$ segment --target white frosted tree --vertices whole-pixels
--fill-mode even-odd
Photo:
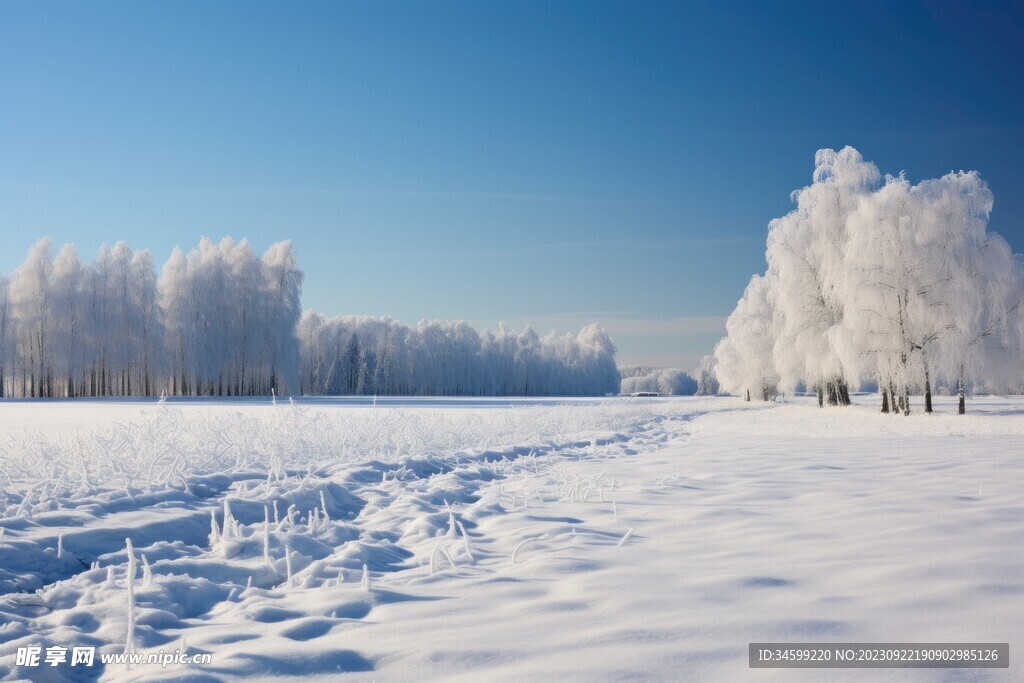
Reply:
[[[627,395],[639,392],[651,392],[666,396],[673,395],[694,395],[698,389],[698,383],[690,374],[677,368],[641,366],[626,366],[618,368],[621,376],[620,394]]]
[[[477,331],[465,321],[423,321],[413,328],[387,317],[349,316],[330,319],[308,311],[297,325],[302,354],[301,383],[304,393],[327,394],[440,395],[601,395],[618,391],[619,378],[614,359],[615,348],[605,331],[596,326],[587,326],[576,335],[550,333],[541,338],[529,327],[518,333],[501,324],[498,331]]]
[[[903,178],[888,177],[885,185],[861,205],[853,220],[861,229],[854,231],[848,249],[851,283],[848,290],[853,309],[859,313],[848,320],[847,333],[857,337],[862,353],[875,357],[879,384],[889,406],[898,412],[910,413],[909,396],[916,377],[913,352],[915,340],[921,337],[926,323],[913,314],[921,308],[914,303],[921,294],[921,286],[933,276],[926,261],[915,248],[914,201],[909,183]]]
[[[587,395],[599,395],[616,391],[620,380],[615,360],[616,348],[607,332],[595,322],[583,327],[577,337],[577,344],[580,350],[581,362],[585,370],[582,374],[586,381],[579,393]],[[559,393],[556,391],[548,391],[545,393]]]
[[[25,261],[13,274],[10,289],[12,314],[16,322],[15,340],[21,395],[31,397],[51,396],[52,384],[53,343],[52,278],[53,265],[51,259],[52,244],[50,238],[42,238],[29,251]]]
[[[994,198],[978,174],[958,172],[911,186],[904,176],[887,178],[886,185],[868,199],[851,219],[858,226],[848,252],[850,282],[849,295],[860,315],[850,321],[849,334],[875,362],[885,410],[908,413],[911,390],[923,391],[925,412],[932,412],[932,392],[937,380],[955,384],[963,397],[968,379],[1000,376],[994,362],[1011,357],[1020,347],[1010,324],[1021,295],[1019,269],[1005,240],[985,229]]]
[[[774,396],[780,379],[773,356],[773,349],[778,333],[778,318],[774,309],[774,277],[754,275],[726,323],[727,335],[716,348],[717,374],[722,388],[727,392],[743,395],[747,401],[753,397],[762,400],[769,400]]]
[[[697,369],[694,374],[697,381],[696,395],[703,396],[714,396],[719,394],[720,389],[716,371],[717,361],[714,355],[709,354],[702,357]]]
[[[768,267],[765,281],[754,279],[729,320],[727,336],[716,349],[717,374],[724,390],[737,393],[755,392],[759,375],[769,372],[762,358],[763,338],[769,335],[773,365],[783,388],[817,387],[819,403],[849,403],[848,385],[876,382],[882,395],[882,411],[909,414],[911,393],[922,391],[926,413],[932,411],[932,392],[937,383],[958,388],[961,412],[970,386],[992,388],[1020,387],[1022,359],[1022,267],[1003,239],[986,231],[993,196],[976,172],[957,172],[913,185],[904,176],[880,178],[877,168],[849,146],[838,152],[824,150],[817,152],[813,184],[794,193],[797,209],[770,224],[766,255]],[[773,311],[771,325],[765,321],[763,299]]]
[[[264,328],[267,349],[264,357],[267,369],[265,391],[273,389],[280,394],[299,391],[299,369],[301,361],[296,329],[302,313],[301,296],[304,274],[299,266],[292,242],[288,240],[271,245],[261,259],[268,302]]]
[[[291,242],[275,243],[259,258],[247,242],[226,237],[217,243],[205,238],[187,253],[176,247],[158,275],[150,252],[133,250],[124,242],[101,246],[93,263],[82,263],[73,245],[65,245],[53,260],[50,240],[39,240],[10,279],[0,277],[0,386],[6,395],[37,396],[235,395],[305,393],[485,395],[598,395],[617,392],[619,383],[614,343],[598,325],[585,326],[577,335],[552,333],[542,338],[529,326],[518,333],[502,324],[497,331],[479,333],[465,321],[424,321],[413,328],[386,317],[350,316],[330,319],[301,309],[302,274]]]
[[[849,405],[848,378],[841,357],[837,335],[843,324],[848,302],[842,292],[843,264],[849,238],[848,217],[879,182],[879,171],[874,165],[865,161],[855,149],[847,147],[838,152],[828,149],[816,153],[813,183],[793,194],[798,207],[786,216],[772,221],[769,227],[766,256],[769,273],[773,276],[779,329],[773,352],[783,386],[791,390],[801,383],[817,388],[820,404],[825,398],[832,405]]]
[[[85,317],[87,310],[84,299],[84,270],[73,244],[64,244],[54,262],[53,272],[51,309],[53,320],[54,336],[58,341],[55,356],[55,372],[58,377],[56,391],[60,396],[73,397],[84,393],[84,370],[89,359],[89,349],[85,335],[87,323]]]
[[[175,247],[169,259],[163,267],[158,284],[158,301],[164,332],[166,385],[165,389],[169,394],[185,395],[189,393],[189,384],[191,356],[190,351],[194,348],[193,337],[194,333],[193,326],[194,315],[191,310],[192,297],[186,256],[180,248]]]
[[[147,249],[133,253],[130,265],[131,288],[129,292],[129,306],[132,335],[129,349],[130,369],[129,376],[134,388],[129,394],[150,396],[155,393],[163,373],[161,363],[164,356],[164,340],[162,320],[158,306],[158,284],[152,255]]]
[[[111,265],[112,255],[110,247],[104,243],[100,248],[93,262],[86,269],[85,300],[86,298],[88,344],[90,352],[89,371],[87,394],[93,396],[111,396],[112,379],[111,364],[114,356],[113,352],[116,324],[114,319],[113,298],[114,289],[111,279]]]
[[[998,391],[1019,391],[1022,371],[1021,343],[1023,331],[1019,323],[1024,292],[1024,276],[1020,265],[1005,241],[998,235],[975,234],[967,239],[953,265],[953,285],[949,289],[949,323],[937,349],[944,364],[947,385],[956,386],[958,397],[958,413],[965,414],[968,386]]]

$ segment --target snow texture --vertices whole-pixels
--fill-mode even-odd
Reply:
[[[1010,641],[1012,652],[1024,645],[1022,487],[1024,399],[976,399],[973,414],[957,417],[952,401],[937,398],[937,413],[897,421],[877,413],[875,396],[855,397],[852,409],[822,413],[808,398],[792,403],[749,403],[729,398],[496,401],[312,402],[304,404],[241,402],[5,404],[0,462],[0,676],[125,680],[246,679],[298,676],[352,680],[878,680],[878,671],[748,670],[748,641]],[[199,668],[17,670],[13,653],[22,645],[95,645],[105,652],[124,652],[127,643],[137,650],[212,652],[213,664]],[[17,416],[30,414],[53,415],[44,431],[20,431]],[[1019,680],[1024,668],[1015,660],[1011,671],[981,672],[971,680]],[[898,680],[935,680],[934,671],[894,671]]]

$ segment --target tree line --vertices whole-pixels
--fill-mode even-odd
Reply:
[[[348,317],[328,318],[301,309],[302,276],[291,241],[274,243],[260,257],[245,240],[203,240],[187,253],[176,247],[158,275],[150,251],[132,249],[123,242],[101,247],[93,262],[83,262],[72,244],[65,245],[54,255],[53,243],[46,237],[32,246],[23,264],[9,276],[0,276],[0,392],[6,397],[237,396],[277,394],[600,395],[617,391],[619,379],[615,364],[615,347],[605,332],[593,324],[576,335],[537,335],[532,329],[477,332],[465,322],[428,321],[412,328],[389,318]]]
[[[298,352],[294,331],[301,311],[299,299],[303,277],[290,242],[275,243],[260,258],[245,240],[236,242],[228,237],[217,244],[205,238],[187,254],[176,247],[158,278],[150,251],[134,251],[124,242],[101,247],[93,263],[82,263],[73,244],[65,244],[54,257],[52,241],[45,237],[31,248],[24,263],[9,277],[0,277],[0,386],[5,397],[44,397],[190,395],[245,395],[284,391],[297,385]]]
[[[883,412],[910,414],[910,394],[922,393],[925,412],[932,411],[932,394],[938,388],[959,394],[959,413],[965,412],[965,396],[972,391],[1019,392],[1022,386],[1024,267],[1003,238],[987,229],[994,196],[977,172],[958,172],[913,184],[904,175],[884,177],[851,146],[837,152],[826,148],[817,152],[812,184],[794,193],[795,210],[769,223],[765,274],[753,276],[726,325],[727,334],[715,348],[715,374],[725,392],[769,401],[777,391],[815,390],[819,404],[848,405],[852,388],[878,387]]]
[[[618,367],[621,378],[620,394],[628,395],[638,392],[650,392],[665,395],[692,395],[698,392],[698,383],[689,372],[673,367],[661,367],[637,365],[626,365]]]
[[[298,334],[302,351],[300,388],[304,394],[403,395],[475,396],[544,395],[586,396],[618,393],[619,376],[615,361],[616,349],[606,332],[595,324],[586,326],[576,335],[551,333],[542,337],[529,327],[517,332],[500,323],[497,331],[478,331],[464,321],[423,321],[414,328],[387,317],[349,316],[328,318],[313,312],[306,312],[299,323]]]

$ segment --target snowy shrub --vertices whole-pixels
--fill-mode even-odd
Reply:
[[[687,372],[674,368],[666,368],[642,366],[624,366],[619,369],[622,380],[620,386],[620,394],[627,395],[637,392],[652,392],[664,395],[694,395],[697,390],[697,381]]]

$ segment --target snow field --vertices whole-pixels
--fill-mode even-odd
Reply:
[[[0,571],[3,655],[24,643],[95,645],[116,652],[126,648],[127,553],[124,539],[131,538],[146,574],[136,589],[135,648],[174,648],[183,636],[190,642],[195,620],[223,622],[271,624],[287,621],[288,642],[304,639],[305,629],[293,620],[307,612],[278,606],[290,592],[345,584],[342,597],[320,616],[334,620],[363,618],[381,597],[362,588],[354,598],[347,589],[387,573],[433,564],[434,570],[477,560],[462,511],[474,501],[480,484],[507,477],[515,468],[548,466],[544,455],[616,448],[643,437],[643,426],[654,419],[651,406],[616,401],[597,405],[558,405],[495,410],[317,409],[288,405],[216,411],[152,405],[140,410],[138,418],[86,433],[57,436],[23,433],[8,434],[3,449],[3,558]],[[242,646],[221,671],[252,674],[270,669],[251,660],[252,647]],[[364,666],[346,655],[331,671]],[[231,652],[224,642],[214,649],[222,659]]]
[[[254,409],[209,411],[148,408],[136,427],[188,423],[177,443],[210,449],[214,432],[234,440],[276,419],[212,473],[209,455],[189,458],[184,484],[169,476],[125,493],[117,476],[96,475],[86,491],[67,465],[67,491],[23,506],[10,490],[3,538],[3,563],[16,587],[0,600],[0,676],[17,676],[12,655],[18,644],[95,644],[109,652],[124,651],[128,629],[127,535],[135,545],[136,648],[213,653],[212,667],[102,671],[103,679],[268,679],[287,675],[349,680],[1019,680],[1024,670],[1014,658],[1011,670],[748,670],[745,652],[750,641],[1010,641],[1012,654],[1024,643],[1022,467],[1024,400],[973,398],[968,416],[957,417],[950,399],[937,400],[937,415],[883,416],[873,395],[848,409],[819,409],[802,400],[786,405],[711,398],[497,409]],[[56,568],[57,534],[63,534],[63,562],[93,559],[79,543],[109,544],[93,570],[75,566],[42,578],[39,593],[31,590],[12,558],[37,556]],[[278,478],[273,453],[283,459]]]

